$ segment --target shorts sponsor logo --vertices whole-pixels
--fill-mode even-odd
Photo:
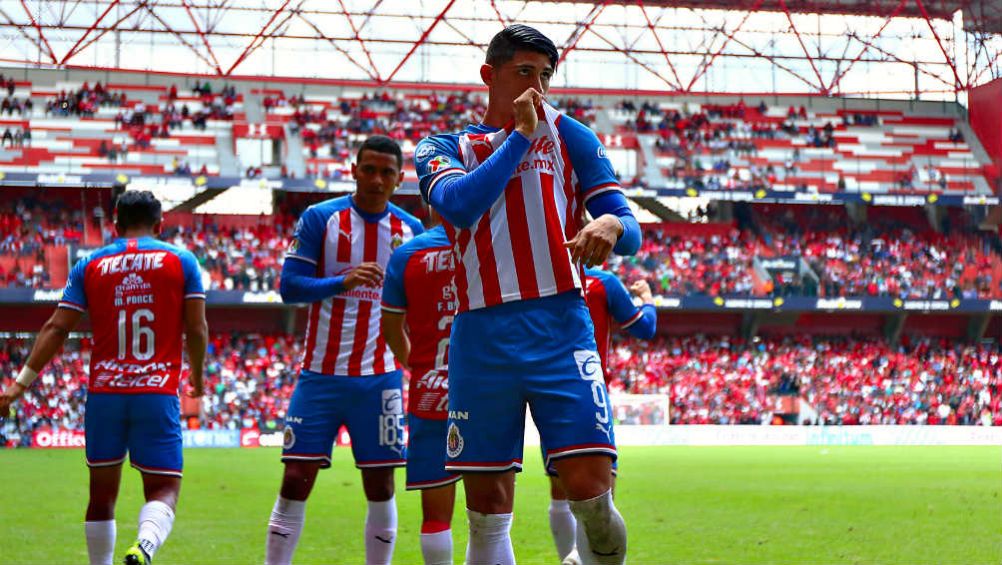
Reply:
[[[573,353],[580,375],[584,380],[599,381],[603,381],[603,375],[601,363],[599,356],[595,351],[580,350]]]
[[[382,410],[383,414],[402,414],[402,396],[401,389],[387,389],[382,391]]]
[[[449,411],[448,417],[453,420],[469,420],[469,415],[467,411]]]
[[[284,430],[283,435],[283,443],[282,445],[283,449],[287,450],[291,449],[294,445],[296,440],[294,431],[292,426],[287,425]]]
[[[464,447],[464,439],[460,433],[458,426],[454,423],[450,421],[447,434],[447,456],[454,459],[460,455]]]

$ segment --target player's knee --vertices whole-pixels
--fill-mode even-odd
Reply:
[[[561,483],[559,478],[550,476],[550,489],[551,499],[556,500],[567,500],[567,495]]]
[[[367,500],[377,502],[388,500],[394,496],[394,472],[393,468],[378,468],[374,469],[362,469],[362,475],[363,487]]]
[[[305,464],[296,462],[286,464],[281,489],[281,496],[290,500],[298,500],[302,501],[307,499],[314,483],[319,466],[314,464]]]
[[[468,473],[463,475],[467,501],[467,507],[471,510],[485,514],[503,514],[512,512],[513,505],[514,485],[513,474],[510,478],[505,474],[499,475],[492,473],[486,474]]]
[[[583,500],[593,498],[611,489],[612,483],[611,460],[603,456],[571,458],[557,462],[560,481],[567,498],[571,500]]]

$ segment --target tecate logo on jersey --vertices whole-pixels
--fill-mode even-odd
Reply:
[[[164,252],[153,252],[151,253],[129,253],[100,259],[98,263],[98,268],[102,275],[113,273],[122,273],[136,271],[146,271],[159,269],[163,267],[164,259],[168,253]]]

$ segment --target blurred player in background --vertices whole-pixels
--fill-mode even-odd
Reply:
[[[285,468],[281,489],[270,518],[266,546],[266,564],[290,564],[305,518],[305,504],[320,469],[330,467],[333,442],[342,424],[350,434],[356,467],[361,470],[364,493],[368,501],[365,529],[366,564],[390,563],[397,529],[393,468],[405,465],[401,371],[380,332],[380,303],[384,269],[394,250],[424,230],[418,220],[388,201],[403,179],[401,150],[395,141],[383,136],[372,136],[361,145],[351,171],[357,187],[353,195],[328,200],[312,206],[302,214],[283,265],[280,290],[284,302],[310,304],[303,367],[291,399],[286,419],[282,460]]]
[[[439,225],[397,249],[391,258],[385,277],[382,302],[382,326],[385,339],[396,356],[410,371],[408,406],[409,435],[407,469],[407,490],[421,490],[422,508],[421,547],[426,565],[448,565],[452,563],[453,549],[451,527],[455,498],[455,483],[461,478],[457,473],[445,470],[448,408],[448,357],[451,326],[456,307],[456,296],[453,284],[454,260],[451,245],[443,227]],[[431,211],[432,218],[437,224],[437,213]]]
[[[490,93],[484,121],[459,133],[430,136],[418,144],[414,156],[423,196],[440,215],[455,252],[458,311],[451,334],[447,470],[463,473],[470,526],[468,563],[514,563],[510,540],[515,472],[521,468],[525,413],[527,402],[547,449],[547,463],[557,467],[573,512],[582,525],[577,543],[586,562],[623,563],[627,547],[626,526],[611,497],[611,465],[616,453],[611,417],[592,324],[582,295],[584,280],[581,264],[594,265],[603,262],[611,251],[630,255],[639,249],[641,234],[601,143],[590,129],[543,102],[559,58],[553,42],[533,28],[515,24],[498,33],[491,42],[480,74]],[[579,230],[585,208],[595,219]]]
[[[178,388],[182,365],[182,337],[184,333],[190,367],[188,396],[199,397],[203,392],[203,367],[208,338],[204,294],[198,262],[190,252],[155,239],[161,229],[161,204],[149,191],[126,191],[116,202],[117,240],[74,264],[56,311],[44,325],[16,382],[0,398],[0,414],[5,414],[11,402],[19,398],[57,352],[86,311],[91,317],[94,345],[91,361],[85,417],[86,457],[90,472],[90,496],[86,516],[85,529],[90,563],[107,565],[112,563],[116,534],[114,513],[123,462],[128,453],[131,465],[141,472],[146,503],[140,510],[137,540],[125,554],[126,565],[149,564],[171,531],[182,477],[182,441]]]
[[[611,345],[612,327],[614,323],[638,339],[650,340],[655,336],[657,325],[657,314],[649,284],[641,279],[632,284],[629,291],[615,275],[600,269],[590,268],[585,270],[586,280],[586,301],[595,330],[595,337],[604,375],[608,385],[609,374],[608,353]],[[546,469],[551,485],[551,502],[549,510],[550,529],[561,561],[568,565],[580,564],[580,558],[575,549],[576,521],[570,509],[566,493],[561,485],[553,466]],[[631,293],[641,301],[640,308],[634,304]],[[615,463],[612,470],[615,476],[617,467]]]

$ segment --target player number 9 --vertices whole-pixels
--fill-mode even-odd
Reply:
[[[608,403],[606,397],[603,383],[596,381],[592,381],[591,385],[593,396],[593,401],[596,406],[601,409],[601,412],[596,412],[595,415],[599,423],[605,424],[609,423]]]

